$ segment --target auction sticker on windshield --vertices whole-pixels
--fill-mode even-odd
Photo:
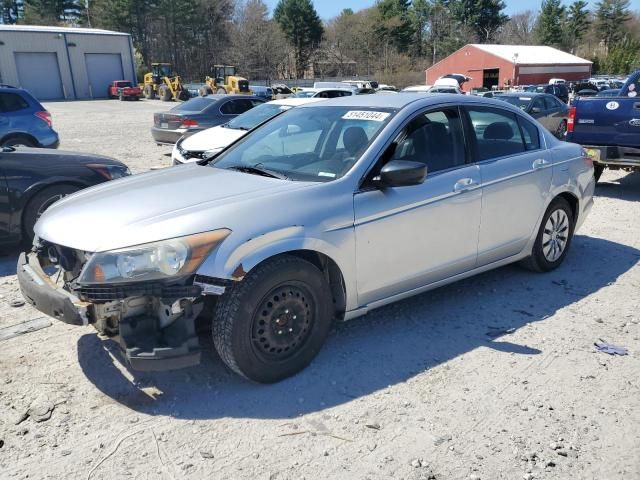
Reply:
[[[391,114],[387,112],[375,111],[349,111],[341,118],[343,119],[362,120],[382,122]]]

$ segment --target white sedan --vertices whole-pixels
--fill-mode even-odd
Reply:
[[[172,161],[174,165],[197,162],[216,154],[257,126],[285,111],[300,105],[324,100],[320,98],[286,98],[265,103],[247,111],[225,124],[207,129],[190,136],[181,138],[175,145],[172,152]]]

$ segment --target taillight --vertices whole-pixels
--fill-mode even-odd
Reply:
[[[198,122],[196,120],[190,119],[184,119],[183,121],[182,119],[181,127],[188,127],[186,128],[192,127],[196,127],[198,126]]]
[[[50,127],[52,127],[52,117],[51,115],[48,111],[44,110],[46,111],[41,111],[35,112],[35,116],[42,120]]]
[[[576,107],[572,106],[569,111],[568,119],[567,124],[567,132],[571,134],[574,130],[574,126],[576,114]]]

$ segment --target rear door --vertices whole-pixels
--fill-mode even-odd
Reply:
[[[523,249],[533,233],[549,192],[552,173],[552,163],[537,126],[523,117],[510,111],[494,107],[471,106],[466,108],[469,119],[469,136],[475,143],[475,157],[479,165],[482,184],[482,210],[478,246],[478,267],[515,255]]]
[[[31,123],[32,125],[37,118],[24,115],[29,112],[32,108],[24,97],[18,93],[10,92],[0,92],[0,139],[5,137],[13,132],[29,132]]]

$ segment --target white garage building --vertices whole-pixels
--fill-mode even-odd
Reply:
[[[12,85],[25,88],[41,101],[64,99],[68,100],[102,98],[107,97],[107,87],[111,81],[123,79],[135,82],[136,78],[133,49],[130,34],[96,29],[35,26],[0,25],[0,83]]]

